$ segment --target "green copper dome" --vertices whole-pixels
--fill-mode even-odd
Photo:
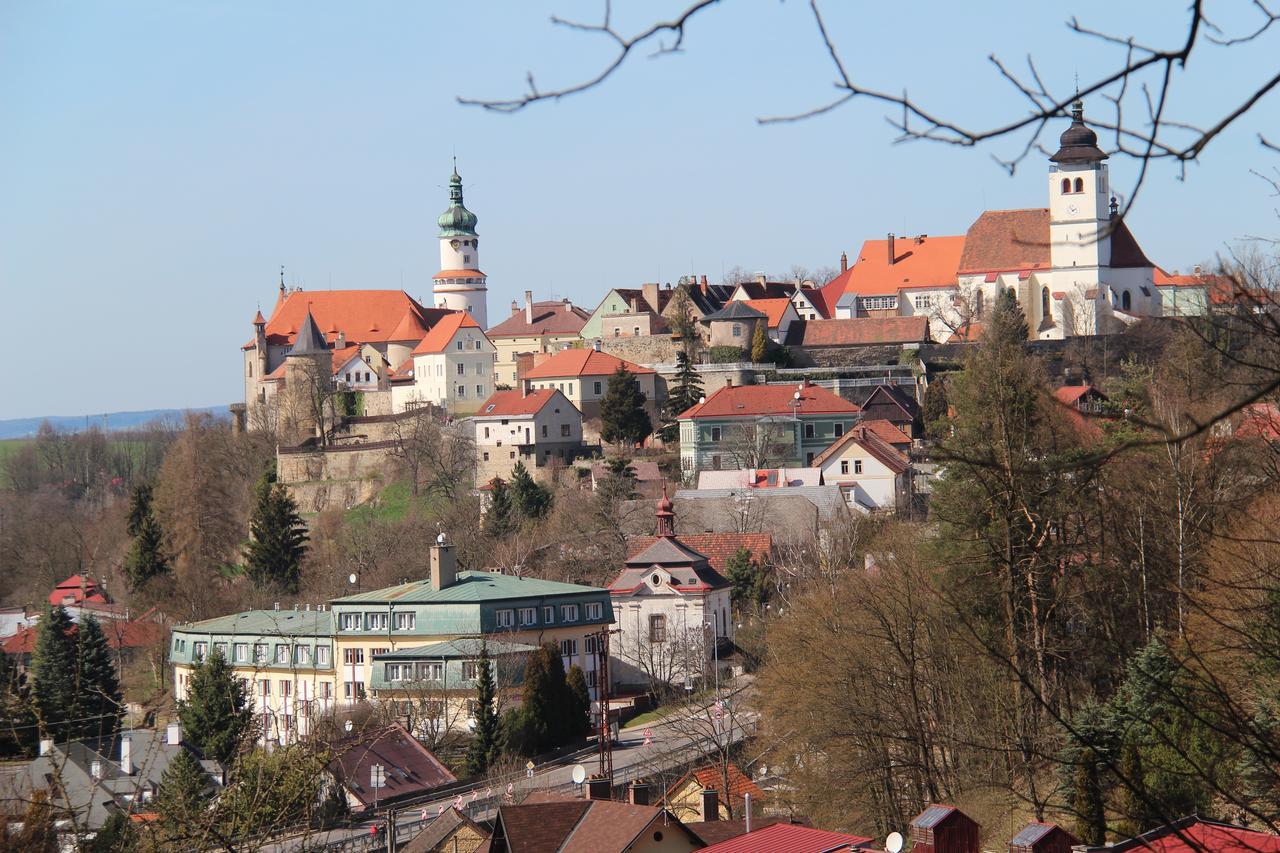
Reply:
[[[449,187],[450,204],[448,209],[438,217],[438,223],[441,237],[465,236],[470,237],[476,236],[477,216],[464,207],[463,200],[462,181],[455,168],[450,178]]]

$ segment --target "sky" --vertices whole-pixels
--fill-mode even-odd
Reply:
[[[281,264],[290,287],[402,288],[427,303],[439,256],[434,220],[447,205],[447,177],[456,154],[468,206],[479,218],[491,318],[527,289],[594,307],[609,288],[705,273],[714,282],[731,266],[774,273],[836,266],[840,254],[885,234],[961,234],[983,209],[1045,206],[1047,161],[1035,153],[1011,176],[992,159],[1019,150],[1019,139],[974,149],[919,142],[898,144],[883,106],[861,101],[803,123],[760,126],[757,117],[806,110],[830,96],[833,72],[804,2],[728,0],[694,19],[680,54],[634,56],[604,86],[506,116],[458,104],[457,97],[500,98],[521,93],[528,70],[544,89],[589,78],[612,56],[606,41],[550,25],[550,14],[596,21],[603,4],[570,0],[472,0],[468,3],[193,0],[0,0],[0,296],[26,361],[0,381],[0,419],[229,403],[242,398],[241,355],[256,309],[272,307]],[[1116,64],[1116,49],[1068,32],[1067,18],[1164,45],[1178,40],[1183,19],[1169,3],[828,3],[822,9],[854,76],[977,126],[1004,121],[1026,109],[986,58],[993,53],[1017,67],[1031,54],[1048,85],[1061,91]],[[1167,269],[1189,269],[1245,235],[1280,231],[1270,188],[1249,171],[1270,172],[1280,159],[1259,148],[1257,133],[1275,127],[1280,93],[1274,93],[1185,170],[1156,165],[1128,222],[1149,256]],[[1186,118],[1209,119],[1275,60],[1264,44],[1197,56],[1178,83],[1174,104]],[[636,29],[681,3],[616,1],[615,24]],[[1118,156],[1111,161],[1113,187],[1131,185],[1137,165]]]

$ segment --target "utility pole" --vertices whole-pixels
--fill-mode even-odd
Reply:
[[[609,635],[619,629],[610,630],[607,626],[602,628],[595,635],[597,639],[596,647],[597,663],[596,671],[597,681],[597,698],[600,711],[597,729],[598,745],[598,775],[602,778],[608,779],[611,786],[613,779],[612,742],[609,714],[609,700],[610,686],[608,665],[609,659]]]
[[[393,807],[388,809],[387,821],[386,846],[387,853],[395,853],[396,847],[396,809]]]

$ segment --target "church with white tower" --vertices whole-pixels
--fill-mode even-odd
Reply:
[[[438,217],[440,252],[440,271],[434,277],[434,307],[469,312],[482,329],[487,327],[487,296],[486,275],[480,270],[478,253],[477,216],[464,206],[462,180],[457,172],[456,163],[449,182],[449,208]]]

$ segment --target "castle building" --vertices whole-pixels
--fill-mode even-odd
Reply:
[[[434,277],[435,307],[468,312],[482,328],[487,327],[487,290],[486,277],[479,267],[478,238],[476,230],[477,216],[464,206],[462,181],[454,166],[449,188],[450,203],[448,209],[438,217],[440,250],[440,271]]]

